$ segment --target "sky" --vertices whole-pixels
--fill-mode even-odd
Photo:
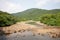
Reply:
[[[12,13],[19,12],[32,8],[47,9],[49,10],[52,9],[60,9],[60,0],[0,0],[0,11],[2,11]]]

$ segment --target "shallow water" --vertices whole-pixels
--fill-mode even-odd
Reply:
[[[0,40],[60,40],[60,38],[52,38],[47,35],[48,34],[41,36],[43,35],[34,35],[33,37],[33,33],[31,31],[27,31],[22,33],[17,33],[11,34],[8,36],[0,36]]]

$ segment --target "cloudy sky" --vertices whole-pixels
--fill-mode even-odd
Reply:
[[[11,13],[13,13],[23,11],[27,9],[34,8],[47,9],[60,9],[60,0],[0,0],[0,9],[1,11],[5,11]]]

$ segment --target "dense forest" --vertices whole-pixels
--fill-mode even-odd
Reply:
[[[17,22],[16,17],[15,17],[12,15],[6,12],[0,11],[0,27],[9,26],[16,23]]]

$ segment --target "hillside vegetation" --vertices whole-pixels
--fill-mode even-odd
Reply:
[[[52,14],[59,13],[60,11],[60,9],[47,10],[42,9],[32,8],[33,9],[29,9],[21,12],[15,13],[13,15],[18,17],[19,20],[22,21],[27,20],[31,20],[40,21],[40,17],[43,15],[48,14]],[[21,19],[19,19],[19,18],[20,18]]]
[[[57,14],[46,14],[42,16],[41,17],[40,21],[45,24],[53,26],[60,26],[60,13],[55,13]]]
[[[41,9],[34,8],[26,10],[25,11],[12,14],[8,14],[10,13],[0,11],[0,25],[1,27],[5,26],[9,26],[16,23],[18,21],[27,21],[28,20],[39,21],[45,24],[53,26],[60,26],[60,9],[47,10]]]
[[[20,21],[31,20],[39,20],[41,14],[46,13],[46,10],[39,9],[33,8],[34,9],[29,9],[22,12],[19,12],[12,15],[19,17],[20,19]]]
[[[0,11],[0,27],[9,26],[16,23],[17,22],[16,18],[12,15],[6,12],[4,12]]]
[[[13,14],[13,15],[18,17],[19,21],[24,21],[29,20],[40,21],[45,24],[47,24],[53,26],[60,26],[60,9],[47,10],[42,9],[32,8],[33,9],[29,9],[22,12],[20,12]]]

